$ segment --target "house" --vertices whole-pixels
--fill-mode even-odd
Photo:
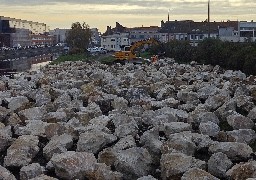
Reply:
[[[196,46],[198,43],[204,39],[209,37],[214,38],[218,38],[220,37],[219,30],[220,27],[225,28],[232,27],[234,28],[234,32],[238,30],[238,23],[237,21],[217,22],[212,22],[208,23],[207,21],[197,22],[196,22],[192,20],[186,20],[180,21],[174,20],[176,21],[161,21],[161,27],[160,32],[163,33],[167,33],[168,35],[168,41],[173,40],[185,41],[189,41],[191,45],[192,45]],[[221,32],[223,32],[224,33],[222,28]]]
[[[225,41],[234,42],[238,42],[240,41],[239,32],[237,29],[236,31],[234,27],[219,27],[219,36],[220,40]]]
[[[127,28],[127,32],[129,32],[129,36],[130,40],[131,43],[147,39],[152,38],[157,39],[155,40],[160,40],[162,37],[160,33],[159,32],[159,27],[157,26],[142,27],[144,26],[141,27]]]
[[[250,21],[252,22],[242,21],[240,22],[239,23],[239,28],[240,42],[256,42],[256,22]]]
[[[109,51],[118,51],[123,50],[124,47],[130,45],[129,34],[130,33],[117,33],[115,34],[102,36],[101,39],[101,46]]]

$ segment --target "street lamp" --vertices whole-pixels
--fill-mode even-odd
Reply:
[[[208,0],[208,38],[210,38],[210,0]]]

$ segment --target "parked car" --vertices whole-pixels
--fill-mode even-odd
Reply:
[[[102,47],[94,47],[92,48],[88,48],[87,51],[88,51],[92,54],[98,54],[96,53],[102,54],[106,54],[107,52],[107,50]]]

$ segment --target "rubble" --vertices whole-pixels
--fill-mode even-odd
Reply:
[[[95,62],[69,62],[56,65],[49,65],[37,72],[24,72],[12,79],[0,76],[0,179],[31,179],[36,180],[53,179],[86,179],[107,180],[138,179],[143,180],[164,179],[244,179],[255,178],[255,149],[256,91],[256,82],[240,71],[220,70],[218,66],[200,65],[194,62],[190,64],[179,64],[171,59],[162,59],[155,64],[144,64],[136,65],[131,63],[106,65]]]

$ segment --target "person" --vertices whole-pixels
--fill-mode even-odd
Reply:
[[[151,62],[154,63],[156,63],[158,59],[158,56],[157,55],[153,55],[151,58]]]

